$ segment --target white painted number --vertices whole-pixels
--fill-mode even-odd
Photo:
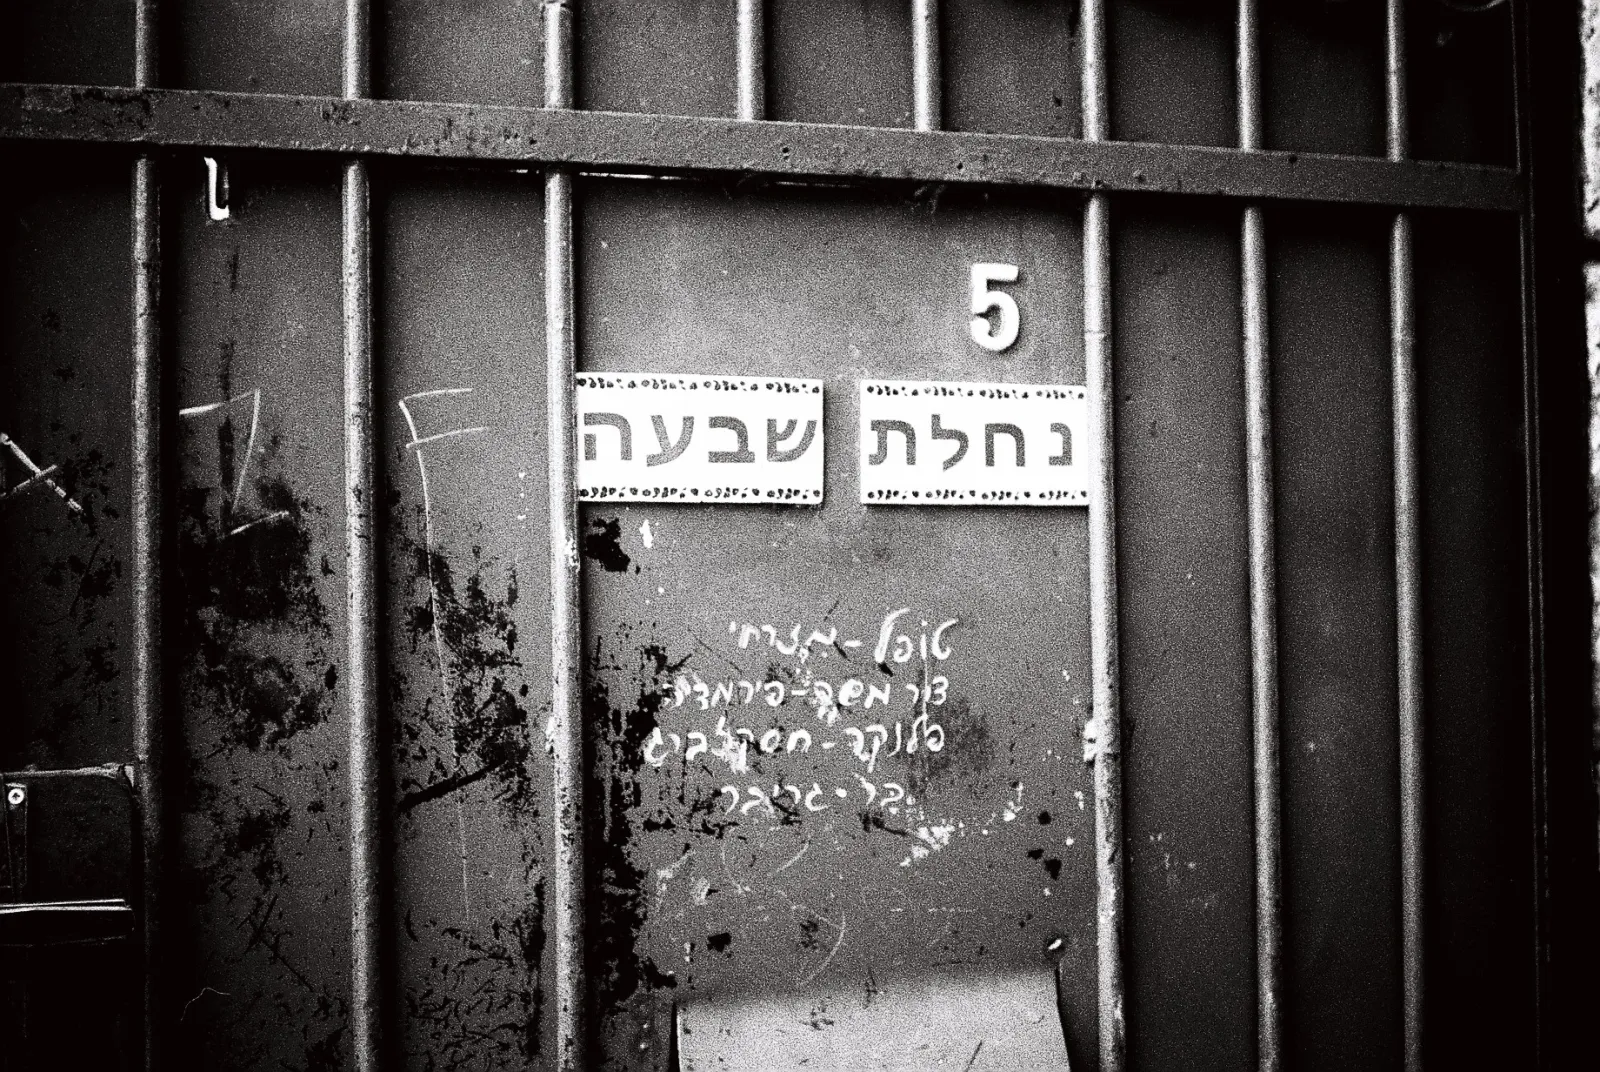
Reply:
[[[990,288],[992,283],[1015,283],[1019,275],[1018,267],[1012,264],[980,262],[971,266],[971,311],[973,315],[969,327],[972,339],[981,347],[994,352],[1001,352],[1013,345],[1017,338],[1020,322],[1019,308],[1010,294]],[[991,311],[999,313],[997,323],[991,323],[987,315]]]

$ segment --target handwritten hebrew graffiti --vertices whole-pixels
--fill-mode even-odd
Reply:
[[[1083,387],[1048,385],[864,380],[860,386],[860,501],[865,504],[1041,506],[1086,504],[1093,459],[1075,459],[1072,449],[1073,436],[1087,431],[1087,405]],[[915,446],[919,432],[939,446],[919,454]],[[905,444],[903,457],[890,449],[891,432],[899,435]],[[981,434],[984,448],[981,461],[968,450]]]
[[[706,677],[685,665],[662,669],[652,685],[652,724],[634,739],[635,755],[650,768],[725,795],[720,814],[734,821],[796,822],[807,815],[841,809],[896,815],[917,802],[910,790],[925,773],[899,764],[920,763],[957,745],[944,714],[965,704],[951,699],[949,670],[959,618],[916,617],[909,605],[884,612],[873,631],[858,637],[842,636],[836,623],[728,621],[728,655],[769,653],[783,660],[737,676]],[[819,662],[838,658],[839,672],[827,675]],[[853,653],[871,652],[871,664],[850,661]],[[723,784],[731,776],[739,776],[738,784]]]
[[[824,441],[821,381],[812,380],[635,374],[582,374],[577,377],[578,418],[585,431],[579,477],[580,497],[587,501],[756,502],[814,504],[822,502]],[[634,434],[653,435],[657,449],[635,456]],[[751,441],[765,431],[764,450]]]

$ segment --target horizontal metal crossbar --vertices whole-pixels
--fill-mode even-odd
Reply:
[[[1285,152],[830,125],[387,100],[29,84],[0,84],[0,138],[427,158],[664,174],[754,174],[799,180],[890,180],[1222,196],[1235,198],[1516,211],[1524,205],[1523,179],[1510,168]]]

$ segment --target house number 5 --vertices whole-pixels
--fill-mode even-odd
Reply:
[[[1020,317],[1018,306],[1010,294],[992,288],[994,283],[1015,283],[1020,273],[1015,264],[980,262],[972,264],[970,277],[972,318],[969,324],[970,336],[979,346],[994,352],[1002,352],[1014,344],[1019,331]],[[993,312],[999,315],[992,322],[987,314]]]

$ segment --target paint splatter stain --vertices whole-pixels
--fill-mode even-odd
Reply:
[[[631,559],[621,547],[621,524],[617,518],[594,518],[591,522],[592,531],[584,536],[583,553],[585,557],[595,561],[607,572],[626,572],[631,564]]]

